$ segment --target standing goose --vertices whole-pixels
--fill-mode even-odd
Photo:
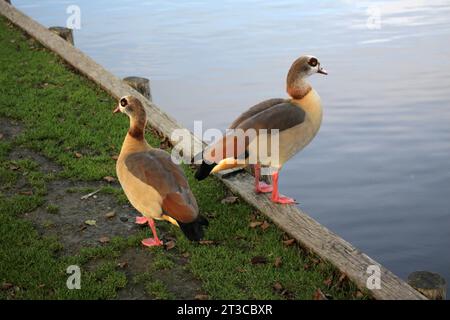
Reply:
[[[153,233],[153,238],[143,239],[142,244],[146,246],[158,246],[163,244],[157,236],[154,220],[166,220],[175,225],[179,226],[188,239],[198,242],[203,236],[203,226],[207,226],[207,220],[199,215],[197,203],[190,189],[186,178],[180,167],[172,162],[170,154],[162,150],[151,147],[144,138],[144,131],[146,123],[146,112],[140,101],[132,96],[125,96],[120,99],[118,105],[113,112],[123,112],[130,118],[130,127],[123,143],[116,165],[118,179],[129,201],[143,216],[136,218],[136,223],[141,224],[148,223]]]
[[[223,170],[250,164],[254,165],[255,171],[255,192],[260,193],[272,192],[271,200],[276,203],[287,204],[295,203],[294,199],[280,195],[278,189],[278,176],[283,164],[310,143],[317,133],[320,127],[322,119],[322,110],[320,98],[318,94],[305,79],[314,73],[327,74],[316,57],[305,54],[293,62],[287,76],[287,92],[291,98],[286,99],[276,98],[264,101],[252,107],[242,114],[230,124],[230,129],[235,129],[235,135],[228,134],[222,139],[209,146],[204,150],[202,163],[195,175],[196,179],[201,180],[205,179],[209,174]],[[269,151],[266,157],[262,157],[260,152],[264,141],[271,142],[271,133],[273,129],[278,129],[278,152],[274,154],[270,153],[270,143],[266,144]],[[273,168],[272,177],[273,187],[259,181],[261,173],[261,166]],[[237,128],[247,136],[243,143],[237,143]],[[247,133],[251,131],[256,132],[253,136]],[[238,162],[241,158],[244,162]],[[263,136],[266,140],[262,140]]]

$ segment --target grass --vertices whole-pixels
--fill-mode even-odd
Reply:
[[[12,141],[0,140],[0,282],[6,289],[0,291],[0,298],[21,299],[53,298],[58,299],[108,299],[116,297],[117,291],[128,284],[124,271],[116,266],[125,248],[140,247],[139,241],[147,230],[127,238],[114,238],[106,245],[84,248],[72,256],[60,255],[61,245],[56,238],[48,238],[39,234],[34,227],[23,215],[45,204],[46,186],[49,181],[56,179],[92,181],[100,180],[105,176],[115,176],[115,162],[112,157],[118,154],[128,127],[128,120],[123,116],[113,116],[111,111],[115,101],[100,88],[82,76],[72,71],[53,54],[0,18],[0,94],[2,101],[0,117],[17,120],[23,125],[23,132]],[[157,225],[176,237],[176,247],[169,251],[154,249],[154,258],[146,273],[134,280],[143,283],[148,294],[156,299],[172,299],[177,294],[168,291],[164,282],[152,276],[152,270],[170,269],[174,267],[174,256],[189,256],[186,268],[201,281],[203,290],[213,299],[311,299],[318,288],[335,299],[354,299],[358,289],[348,281],[338,282],[340,275],[333,267],[294,245],[286,247],[283,243],[283,233],[273,225],[266,229],[248,227],[253,215],[262,220],[251,206],[241,201],[231,204],[221,204],[228,191],[221,182],[213,178],[200,183],[194,180],[192,170],[183,166],[202,213],[210,217],[210,226],[205,237],[214,243],[201,245],[189,242],[177,228],[162,222]],[[14,146],[21,146],[38,152],[61,166],[62,171],[51,175],[42,173],[37,164],[29,160],[9,160],[8,156]],[[82,271],[82,290],[68,290],[65,285],[67,277],[66,268],[72,264],[81,265]],[[120,203],[126,203],[126,199],[120,188],[104,187],[100,192],[115,196]],[[21,178],[33,194],[21,195],[13,188]],[[159,146],[160,139],[149,132],[145,136],[151,145]],[[251,264],[254,256],[263,256],[268,261],[263,264]],[[48,204],[46,210],[55,214],[59,211],[57,204]],[[89,193],[94,190],[71,188],[67,192]],[[274,290],[274,283],[282,284],[284,291]],[[281,266],[274,267],[275,260],[281,260]],[[95,261],[95,268],[86,268]]]

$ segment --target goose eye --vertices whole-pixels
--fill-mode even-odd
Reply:
[[[315,58],[311,58],[308,63],[309,65],[313,67],[317,66],[318,62],[319,61]]]
[[[120,105],[123,107],[125,107],[127,104],[127,100],[124,98],[123,97],[120,101]]]

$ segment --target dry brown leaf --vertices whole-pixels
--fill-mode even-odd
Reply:
[[[270,225],[267,221],[264,221],[261,226],[261,229],[264,231],[271,226]]]
[[[166,241],[165,246],[166,250],[170,250],[174,248],[176,244],[175,245],[175,241],[171,240],[167,242]]]
[[[114,160],[118,160],[119,155],[113,155],[110,157]]]
[[[277,269],[278,268],[282,265],[282,258],[280,257],[276,257],[275,262],[274,260],[274,265]]]
[[[104,244],[109,242],[110,240],[110,238],[106,236],[104,236],[100,238],[99,241],[100,243]]]
[[[198,294],[193,298],[196,300],[208,300],[209,298],[209,296],[205,294]]]
[[[323,281],[324,285],[328,286],[327,287],[331,286],[332,282],[332,278],[327,278],[327,279]]]
[[[289,246],[295,243],[295,239],[291,239],[283,241],[283,243],[285,246]]]
[[[114,211],[111,211],[109,212],[104,215],[105,217],[105,218],[109,219],[113,218],[116,214]]]
[[[24,195],[29,195],[29,196],[33,195],[33,191],[29,190],[31,191],[20,191],[19,194]]]
[[[342,284],[345,280],[347,276],[345,275],[347,274],[342,273],[339,278],[337,284],[339,286],[343,285]]]
[[[247,270],[243,268],[238,267],[237,269],[236,267],[236,271],[240,273],[244,273],[248,271]]]
[[[214,241],[210,240],[200,240],[198,243],[202,245],[211,245],[215,243]]]
[[[277,292],[281,292],[283,289],[283,285],[282,287],[281,283],[277,282],[275,282],[273,286],[273,289]]]
[[[305,264],[303,267],[304,270],[306,270],[310,269],[310,265],[309,264]]]
[[[4,135],[0,133],[0,141],[4,136]]]
[[[190,255],[190,253],[186,252],[181,255],[185,258],[188,258]]]
[[[267,263],[267,258],[263,256],[256,256],[251,259],[251,263],[255,265],[256,264],[263,264]]]
[[[9,169],[13,171],[15,171],[21,168],[19,167],[21,166],[19,166],[15,164],[10,164]]]
[[[259,221],[254,221],[249,224],[250,228],[255,228],[262,225],[263,223]]]
[[[6,282],[2,283],[1,289],[4,290],[8,290],[13,287],[13,284],[11,283]]]
[[[313,299],[314,300],[328,300],[328,299],[324,293],[319,289],[321,288],[318,288],[314,294]]]
[[[74,155],[76,158],[81,158],[83,155],[79,152],[75,152]]]
[[[116,181],[116,179],[114,177],[110,176],[106,176],[102,178],[104,179],[103,180],[107,181],[109,183]]]
[[[233,204],[237,201],[238,197],[234,196],[230,196],[228,197],[227,197],[221,200],[221,203],[224,204]]]

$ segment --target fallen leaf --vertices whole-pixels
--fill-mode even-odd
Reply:
[[[19,167],[21,166],[19,166],[15,164],[10,164],[9,169],[15,171],[21,168]]]
[[[47,285],[43,284],[40,284],[39,283],[38,288],[43,288]]]
[[[74,155],[76,158],[81,158],[82,156],[82,154],[78,152],[75,152]]]
[[[104,180],[110,183],[116,181],[116,179],[114,177],[110,176],[106,176],[102,178],[104,179],[102,180]]]
[[[339,278],[337,284],[339,286],[343,285],[342,284],[345,280],[347,276],[345,275],[347,274],[342,273]]]
[[[111,211],[109,212],[104,215],[105,217],[105,218],[109,219],[113,218],[116,214],[114,211]]]
[[[181,255],[185,258],[187,258],[191,255],[187,252],[186,252]]]
[[[244,273],[248,271],[247,270],[243,268],[238,267],[237,269],[236,267],[236,271],[240,273]]]
[[[167,242],[166,241],[165,246],[166,250],[170,250],[174,248],[175,246],[175,241],[171,240]]]
[[[0,133],[0,141],[4,136],[4,135]]]
[[[211,245],[215,243],[214,241],[210,240],[201,240],[197,243],[204,245]]]
[[[209,296],[205,294],[198,294],[193,298],[196,300],[208,300],[209,298]]]
[[[280,257],[276,257],[275,262],[274,260],[274,265],[277,269],[278,268],[282,265],[282,258]]]
[[[305,264],[303,267],[304,270],[306,270],[310,269],[310,265],[309,264]]]
[[[323,281],[324,285],[328,286],[327,287],[331,286],[332,282],[332,278],[327,278],[327,279]]]
[[[104,244],[109,242],[110,240],[110,238],[106,236],[102,237],[99,239],[99,241],[100,243]]]
[[[6,282],[2,283],[2,287],[1,285],[2,290],[8,290],[12,288],[13,286],[13,284],[11,283]]]
[[[275,282],[273,286],[273,289],[277,292],[281,292],[283,290],[283,286],[278,282]]]
[[[86,220],[85,223],[86,224],[90,226],[95,226],[96,224],[96,220]]]
[[[110,157],[114,160],[118,160],[119,155],[113,155]]]
[[[228,197],[227,197],[221,200],[221,203],[224,204],[233,204],[237,201],[238,197],[234,196],[230,196]]]
[[[249,224],[250,228],[255,228],[262,225],[263,223],[259,221],[256,221],[252,222]]]
[[[264,221],[261,226],[261,229],[264,231],[271,226],[270,225],[267,221]]]
[[[319,289],[321,288],[317,289],[315,293],[314,292],[313,300],[328,300],[328,299],[324,293]]]
[[[121,262],[117,263],[117,266],[122,269],[128,266],[128,264],[125,260],[124,262]]]
[[[267,263],[267,258],[263,256],[256,256],[251,259],[251,263],[255,265],[256,264],[263,264]]]
[[[20,191],[19,194],[24,195],[29,195],[29,196],[33,195],[33,191],[29,190],[31,191]]]
[[[291,239],[283,241],[283,243],[285,246],[289,246],[295,243],[295,239]]]

